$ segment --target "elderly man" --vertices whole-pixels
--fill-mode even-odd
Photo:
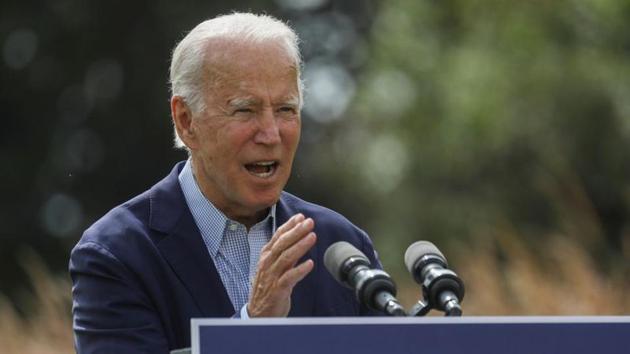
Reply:
[[[190,318],[202,317],[352,316],[366,314],[368,310],[356,302],[351,291],[338,285],[323,267],[323,254],[330,244],[342,240],[350,242],[367,255],[375,265],[380,266],[366,234],[340,215],[328,209],[304,201],[283,191],[291,172],[292,163],[300,137],[302,100],[300,74],[300,57],[295,33],[283,23],[271,17],[248,14],[231,14],[203,22],[191,31],[174,49],[171,68],[171,111],[177,145],[188,149],[189,159],[176,165],[167,177],[142,194],[112,210],[87,230],[71,254],[70,271],[73,282],[73,313],[77,352],[83,353],[165,353],[172,349],[190,346]]]

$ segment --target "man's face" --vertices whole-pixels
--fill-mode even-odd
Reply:
[[[297,71],[289,56],[276,45],[236,45],[231,43],[220,52],[226,54],[219,59],[215,58],[210,73],[207,68],[205,74],[212,78],[205,94],[206,110],[193,118],[191,128],[194,132],[196,144],[191,149],[196,179],[206,197],[230,218],[246,223],[255,222],[265,210],[276,202],[290,175],[293,160],[300,136],[299,94],[297,84]]]

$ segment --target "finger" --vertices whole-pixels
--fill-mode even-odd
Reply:
[[[307,236],[314,226],[314,221],[309,218],[300,222],[296,222],[304,217],[301,213],[295,216],[294,225],[291,229],[283,233],[277,232],[273,237],[277,239],[272,243],[273,239],[262,248],[257,271],[271,268],[284,251],[300,240]],[[288,222],[282,226],[288,225],[290,223]]]
[[[277,239],[273,244],[269,243],[263,248],[261,255],[261,260],[266,264],[270,264],[276,261],[276,260],[286,249],[290,247],[298,241],[308,235],[312,230],[314,226],[314,221],[310,218],[309,218],[297,224],[291,229],[286,232],[281,234],[277,234]]]
[[[280,236],[295,227],[296,225],[304,220],[304,214],[298,213],[290,218],[290,219],[278,228],[270,240],[270,241],[264,246],[268,248],[272,247]]]
[[[311,232],[302,239],[290,247],[283,251],[271,265],[270,270],[272,274],[277,274],[279,275],[283,273],[288,269],[294,267],[298,260],[302,257],[312,248],[316,241],[316,237],[315,233]]]
[[[285,272],[279,280],[278,284],[286,289],[293,289],[297,283],[303,279],[311,272],[314,267],[314,262],[310,259],[309,259],[297,266],[292,268]]]
[[[294,226],[292,229],[279,236],[275,244],[271,246],[273,252],[278,254],[282,252],[290,247],[294,244],[308,235],[312,231],[314,226],[314,221],[310,218],[308,218]]]
[[[261,252],[258,266],[258,270],[267,269],[284,271],[286,269],[288,260],[287,259],[294,253],[289,253],[283,256],[282,256],[285,251],[300,240],[305,238],[314,227],[314,221],[310,218],[309,218],[297,224],[290,230],[282,234],[278,234],[278,238],[273,245],[269,244],[266,245]],[[286,259],[280,263],[284,266],[283,267],[273,266],[281,256]],[[300,257],[293,259],[293,263],[289,265],[293,266]],[[312,246],[311,244],[302,254],[302,255]]]
[[[305,219],[304,215],[300,213],[298,213],[293,216],[276,230],[276,234],[282,234],[289,231],[291,229],[296,225],[301,222]]]

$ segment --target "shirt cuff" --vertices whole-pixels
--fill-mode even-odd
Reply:
[[[247,309],[248,302],[241,308],[240,313],[240,318],[243,319],[250,319]]]

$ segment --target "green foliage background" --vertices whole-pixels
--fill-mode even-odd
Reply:
[[[347,187],[355,190],[366,209],[366,220],[388,265],[401,271],[399,251],[415,239],[428,239],[451,248],[498,236],[505,228],[515,229],[535,247],[545,249],[547,236],[560,232],[600,256],[600,266],[623,255],[622,246],[629,241],[630,163],[630,1],[386,1],[378,12],[370,34],[368,63],[359,76],[360,83],[350,119],[337,132],[345,144],[336,155],[354,168],[340,170],[348,181],[363,180],[367,184],[350,182]]]
[[[0,266],[0,290],[19,304],[27,276],[19,265],[20,249],[33,248],[53,271],[65,275],[68,253],[84,229],[114,206],[146,190],[186,155],[171,148],[167,74],[171,48],[184,33],[202,20],[231,10],[266,12],[290,22],[302,37],[307,90],[302,141],[288,191],[341,212],[372,236],[386,269],[394,274],[402,289],[418,290],[402,267],[403,250],[414,240],[431,240],[446,253],[455,269],[465,273],[482,261],[477,255],[492,258],[484,267],[518,280],[522,273],[510,272],[509,259],[527,253],[530,265],[540,262],[553,274],[564,257],[547,253],[559,243],[581,256],[580,263],[562,274],[573,274],[575,269],[592,269],[615,279],[609,289],[630,281],[630,38],[630,0],[528,1],[430,0],[349,1],[299,0],[208,2],[51,0],[39,3],[5,2],[0,5],[0,76],[0,114],[3,124],[0,133]],[[319,112],[332,111],[320,116],[312,104],[323,98]],[[469,275],[473,286],[484,281]],[[30,39],[26,47],[15,38]],[[548,282],[551,295],[555,278]],[[522,306],[522,313],[536,307]]]

